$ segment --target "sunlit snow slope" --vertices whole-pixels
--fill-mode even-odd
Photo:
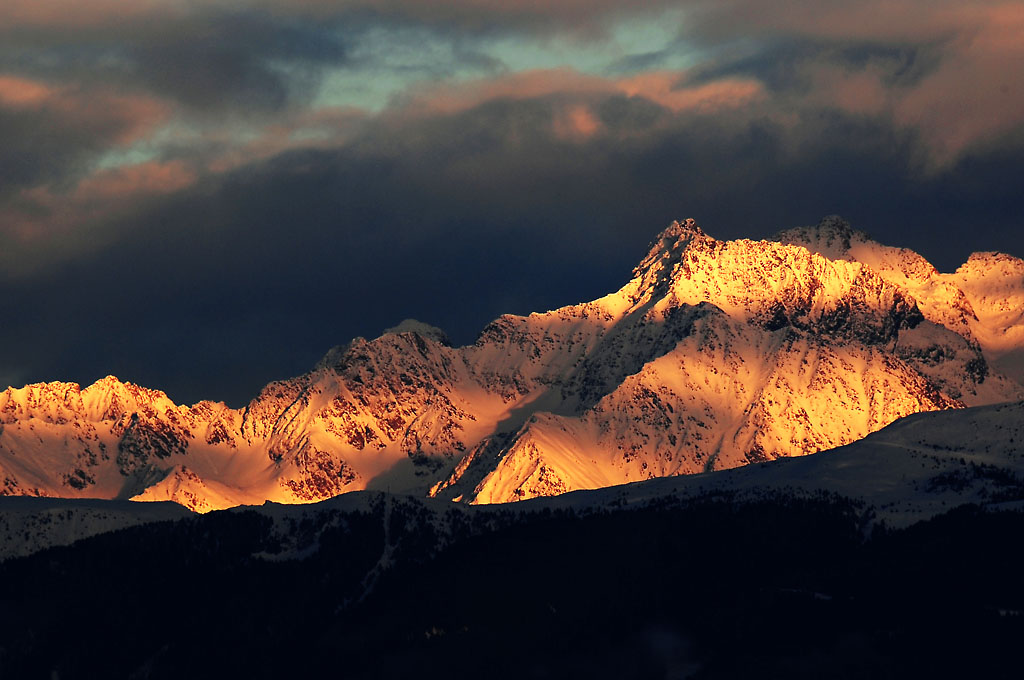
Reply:
[[[1024,260],[1005,254],[990,252],[976,252],[952,274],[940,273],[921,256],[907,249],[884,246],[872,240],[863,232],[854,229],[839,217],[825,218],[818,226],[787,230],[777,235],[778,241],[800,245],[833,259],[842,259],[860,262],[871,268],[887,281],[898,286],[916,299],[922,312],[928,319],[956,331],[981,349],[992,368],[1024,384]]]
[[[738,500],[780,497],[813,497],[825,492],[864,502],[864,510],[891,527],[905,527],[968,503],[991,509],[1024,507],[1024,401],[949,411],[912,414],[852,444],[812,456],[786,459],[711,474],[659,479],[632,485],[574,494],[539,502],[561,507],[615,507],[700,498],[716,494],[728,494]]]
[[[0,494],[172,500],[199,511],[261,501],[308,502],[363,488],[420,493],[469,502],[502,502],[652,478],[728,468],[846,445],[910,413],[1021,399],[1022,386],[1000,374],[993,365],[1013,370],[1020,355],[1021,303],[1024,298],[1020,261],[1006,255],[977,254],[954,275],[940,275],[917,254],[873,244],[833,218],[815,228],[786,232],[776,241],[719,241],[705,234],[692,220],[673,224],[660,235],[623,289],[597,300],[527,317],[504,315],[487,326],[473,345],[453,348],[440,330],[410,320],[372,340],[358,339],[330,351],[308,375],[269,384],[244,410],[204,401],[190,407],[175,405],[162,393],[107,378],[85,388],[69,383],[37,384],[0,393]]]

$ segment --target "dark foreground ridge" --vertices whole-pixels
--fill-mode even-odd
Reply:
[[[492,678],[792,678],[1017,677],[1024,629],[1024,563],[1017,538],[1024,534],[1024,513],[985,511],[969,504],[897,532],[873,522],[862,504],[832,495],[796,499],[781,496],[743,501],[727,494],[658,503],[640,509],[610,508],[588,511],[542,507],[450,507],[379,493],[349,506],[324,504],[315,511],[295,512],[275,506],[223,512],[121,530],[0,564],[0,678],[110,678],[315,677],[384,678],[472,676]]]

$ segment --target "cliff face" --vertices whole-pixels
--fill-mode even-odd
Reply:
[[[244,410],[204,401],[190,407],[175,405],[162,393],[106,378],[84,389],[68,382],[33,385],[0,393],[0,494],[174,500],[199,511],[247,503],[314,501],[364,487],[408,491],[473,502],[501,502],[650,478],[727,468],[784,456],[802,455],[852,442],[909,413],[1020,399],[1023,388],[992,368],[1001,361],[1012,368],[1023,344],[1024,268],[1018,259],[992,254],[976,255],[954,275],[942,275],[915,253],[878,245],[838,220],[780,234],[778,241],[717,241],[687,219],[664,230],[623,288],[598,300],[526,317],[504,315],[486,327],[472,346],[453,348],[439,330],[410,320],[372,340],[360,339],[332,350],[306,375],[269,384]]]

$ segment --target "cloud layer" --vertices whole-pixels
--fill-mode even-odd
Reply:
[[[330,346],[357,334],[372,335],[408,315],[441,325],[462,342],[498,313],[531,311],[598,296],[620,285],[654,233],[673,218],[695,216],[715,236],[758,237],[838,211],[883,241],[914,247],[948,270],[977,248],[1024,254],[1017,183],[1024,159],[1024,7],[1019,3],[883,2],[645,2],[492,2],[488,0],[303,2],[15,1],[0,5],[0,278],[5,319],[0,380],[93,379],[109,372],[166,389],[178,399],[223,398],[239,404],[266,380],[302,371]]]

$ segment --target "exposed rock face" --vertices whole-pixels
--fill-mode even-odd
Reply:
[[[84,389],[68,382],[33,385],[0,393],[0,494],[174,500],[198,511],[268,500],[310,502],[365,487],[417,492],[471,502],[501,502],[656,477],[687,474],[814,452],[852,442],[910,413],[1024,398],[1022,387],[992,368],[1001,361],[1012,367],[1023,346],[1024,263],[1008,256],[978,253],[953,275],[940,274],[915,252],[881,246],[835,218],[815,227],[786,231],[775,241],[718,241],[690,221],[674,223],[660,235],[623,289],[597,300],[527,317],[504,315],[487,326],[473,345],[457,348],[437,329],[410,319],[373,340],[358,339],[332,350],[306,375],[269,384],[244,410],[204,401],[190,407],[175,405],[162,393],[106,378]]]
[[[973,253],[966,263],[951,274],[940,273],[921,256],[907,249],[885,246],[873,241],[863,232],[855,230],[839,217],[827,217],[817,226],[786,230],[775,236],[779,241],[803,246],[826,257],[860,262],[914,298],[927,320],[955,332],[965,339],[967,348],[982,350],[985,364],[973,360],[963,345],[955,350],[947,334],[924,347],[920,337],[914,342],[920,355],[947,354],[942,363],[952,370],[953,366],[979,376],[991,366],[1019,384],[1024,383],[1024,260],[1005,254],[988,252]],[[950,350],[960,355],[959,361],[948,361]]]

